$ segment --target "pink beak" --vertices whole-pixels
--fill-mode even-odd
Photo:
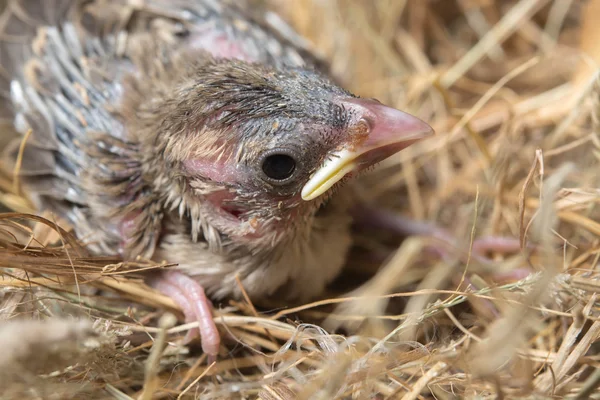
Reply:
[[[307,201],[317,198],[328,190],[350,172],[358,171],[373,165],[385,159],[416,142],[433,134],[433,129],[427,124],[414,116],[384,105],[374,100],[352,98],[343,100],[344,106],[355,114],[360,116],[358,123],[366,124],[368,130],[358,144],[354,142],[332,152],[326,159],[322,166],[315,172],[304,186],[301,194],[303,199]]]

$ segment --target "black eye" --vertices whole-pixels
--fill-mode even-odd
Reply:
[[[269,178],[276,181],[284,181],[292,176],[296,168],[296,161],[290,156],[286,154],[271,154],[264,159],[262,165],[262,169],[265,175]]]

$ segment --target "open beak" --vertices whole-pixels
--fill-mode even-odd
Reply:
[[[349,173],[367,168],[385,159],[416,142],[433,134],[433,129],[427,124],[414,116],[384,105],[373,100],[361,99],[351,99],[343,101],[359,112],[369,129],[368,135],[359,145],[349,145],[329,153],[325,161],[321,166],[310,178],[301,191],[302,200],[311,201],[323,194]]]

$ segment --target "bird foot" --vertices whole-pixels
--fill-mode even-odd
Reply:
[[[194,328],[187,333],[184,342],[188,343],[199,335],[202,342],[202,350],[208,355],[209,359],[215,359],[218,354],[220,343],[220,336],[212,315],[212,304],[205,294],[203,287],[197,281],[181,272],[168,270],[162,273],[151,281],[152,286],[171,298],[180,306],[184,314],[186,322],[198,321],[200,329]]]
[[[507,254],[521,252],[521,246],[520,241],[516,238],[497,236],[485,236],[473,240],[470,249],[471,258],[472,257],[482,263],[489,263],[490,259],[486,256],[490,253]],[[436,228],[430,235],[445,242],[455,247],[463,254],[468,254],[468,252],[461,249],[455,239],[446,231],[440,228]],[[451,254],[449,251],[440,247],[435,249],[441,257],[447,257]]]
[[[355,208],[354,215],[357,223],[362,226],[368,226],[373,228],[384,229],[403,236],[410,236],[417,235],[433,237],[450,245],[458,248],[459,244],[452,234],[434,224],[417,221],[396,214],[388,211],[362,206]],[[487,236],[473,240],[470,252],[472,257],[483,263],[488,263],[491,261],[485,255],[492,252],[503,254],[520,252],[521,246],[519,239],[510,237],[492,236]],[[449,257],[451,252],[443,246],[432,246],[431,249],[441,257]],[[464,251],[459,251],[461,257],[469,253]]]

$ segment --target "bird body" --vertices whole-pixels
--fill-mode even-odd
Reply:
[[[50,209],[70,221],[79,237],[99,254],[121,253],[126,259],[142,256],[172,262],[215,298],[241,295],[236,276],[252,298],[275,296],[302,301],[316,295],[339,273],[351,243],[349,209],[354,202],[340,182],[431,133],[431,129],[420,120],[371,100],[361,99],[344,90],[327,76],[327,67],[309,52],[302,39],[272,13],[257,15],[233,2],[208,0],[85,1],[69,0],[9,0],[0,20],[0,61],[5,112],[20,133],[32,132],[26,144],[20,171],[23,183],[40,209]],[[18,145],[8,149],[8,159],[15,161]],[[176,279],[164,283],[170,288],[184,281]]]

